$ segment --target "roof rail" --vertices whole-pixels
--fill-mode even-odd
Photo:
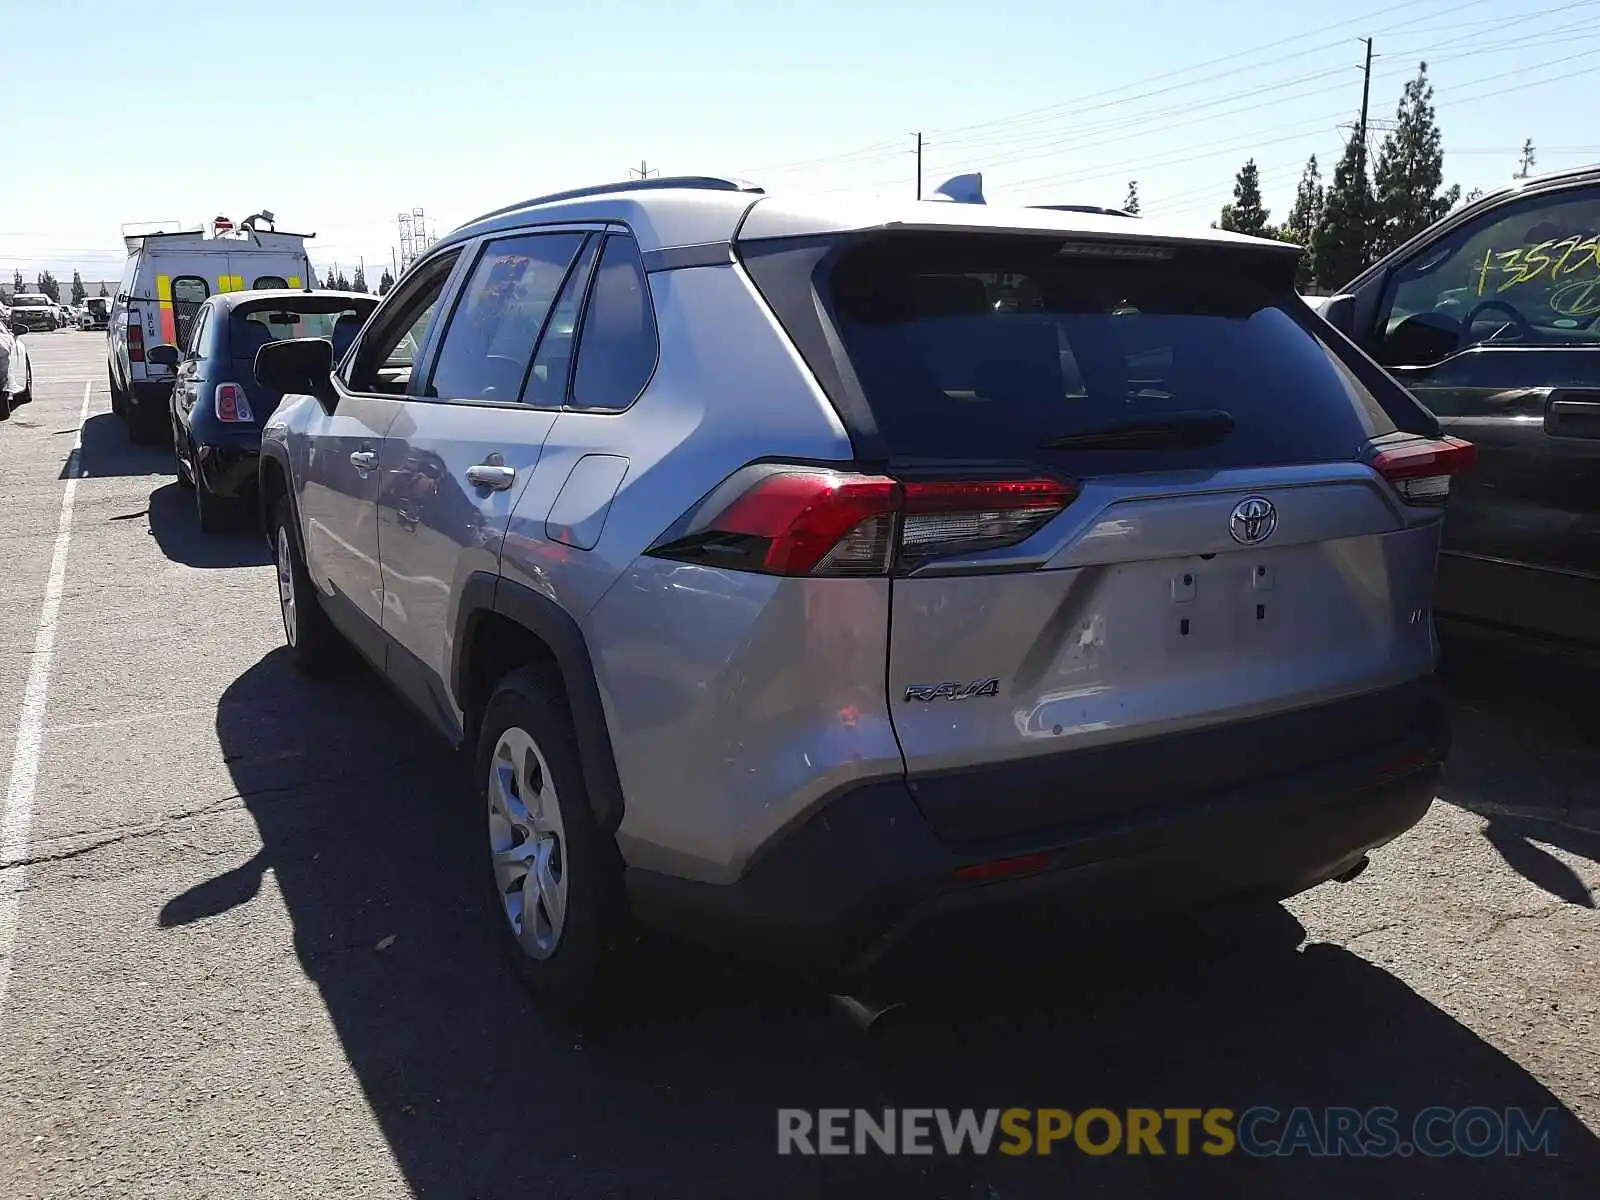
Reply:
[[[646,179],[639,179],[568,190],[523,200],[483,214],[463,224],[470,225],[511,212],[544,204],[622,192],[669,189],[691,189],[763,193],[764,189],[742,179],[707,176],[665,176]]]
[[[1053,205],[1032,205],[1027,206],[1034,209],[1117,216],[1133,218],[1137,215],[1124,209],[1096,205],[1074,204],[1057,204]]]

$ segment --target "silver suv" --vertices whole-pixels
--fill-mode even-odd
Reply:
[[[1431,679],[1436,655],[1431,598],[1443,502],[1473,447],[1442,437],[1433,417],[1294,295],[1295,247],[1102,215],[937,203],[831,204],[770,196],[737,182],[693,177],[586,189],[516,204],[458,228],[413,265],[342,354],[325,341],[280,342],[259,351],[257,377],[287,396],[264,430],[260,481],[289,647],[308,672],[337,661],[336,641],[352,642],[473,764],[484,881],[515,958],[534,991],[567,1006],[591,994],[628,918],[827,971],[860,970],[913,928],[968,910],[1038,905],[1104,918],[1245,894],[1282,897],[1361,869],[1366,852],[1408,829],[1426,811],[1449,734]]]

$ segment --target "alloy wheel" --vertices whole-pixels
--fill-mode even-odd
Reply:
[[[294,563],[290,541],[286,526],[280,524],[277,535],[277,569],[282,617],[288,645],[292,648],[297,644],[298,626],[295,590]]]
[[[532,737],[521,728],[511,727],[501,735],[491,759],[487,790],[488,827],[492,868],[497,893],[514,936],[526,954],[540,960],[550,957],[560,944],[568,905],[565,836],[560,804],[548,766]]]

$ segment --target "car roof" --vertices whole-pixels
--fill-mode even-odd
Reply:
[[[430,253],[488,234],[540,224],[623,223],[631,230],[643,252],[770,238],[895,229],[1082,234],[1090,237],[1275,247],[1298,255],[1298,246],[1216,230],[1146,220],[1130,221],[1126,216],[1014,205],[967,204],[945,201],[835,199],[802,193],[771,195],[742,182],[705,176],[620,183],[536,198],[486,214],[444,236]]]
[[[231,309],[239,304],[260,301],[281,300],[285,301],[302,300],[308,297],[343,299],[375,303],[381,298],[371,293],[321,289],[302,289],[263,289],[221,293],[210,298],[220,302],[219,306]]]

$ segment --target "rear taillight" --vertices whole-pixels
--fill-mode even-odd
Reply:
[[[143,327],[130,319],[127,326],[126,337],[127,349],[130,362],[144,362]]]
[[[1434,440],[1420,440],[1383,449],[1371,464],[1396,490],[1407,503],[1419,505],[1441,505],[1448,498],[1452,476],[1472,468],[1476,460],[1476,447],[1471,443],[1451,436]]]
[[[254,418],[243,388],[236,383],[227,382],[217,384],[214,391],[214,409],[219,420],[230,423],[251,422]]]
[[[1074,486],[1047,479],[921,482],[819,468],[758,465],[736,473],[699,507],[660,538],[650,554],[725,568],[794,576],[863,576],[909,569],[933,559],[1003,547],[1023,541],[1065,507],[1077,494]]]

